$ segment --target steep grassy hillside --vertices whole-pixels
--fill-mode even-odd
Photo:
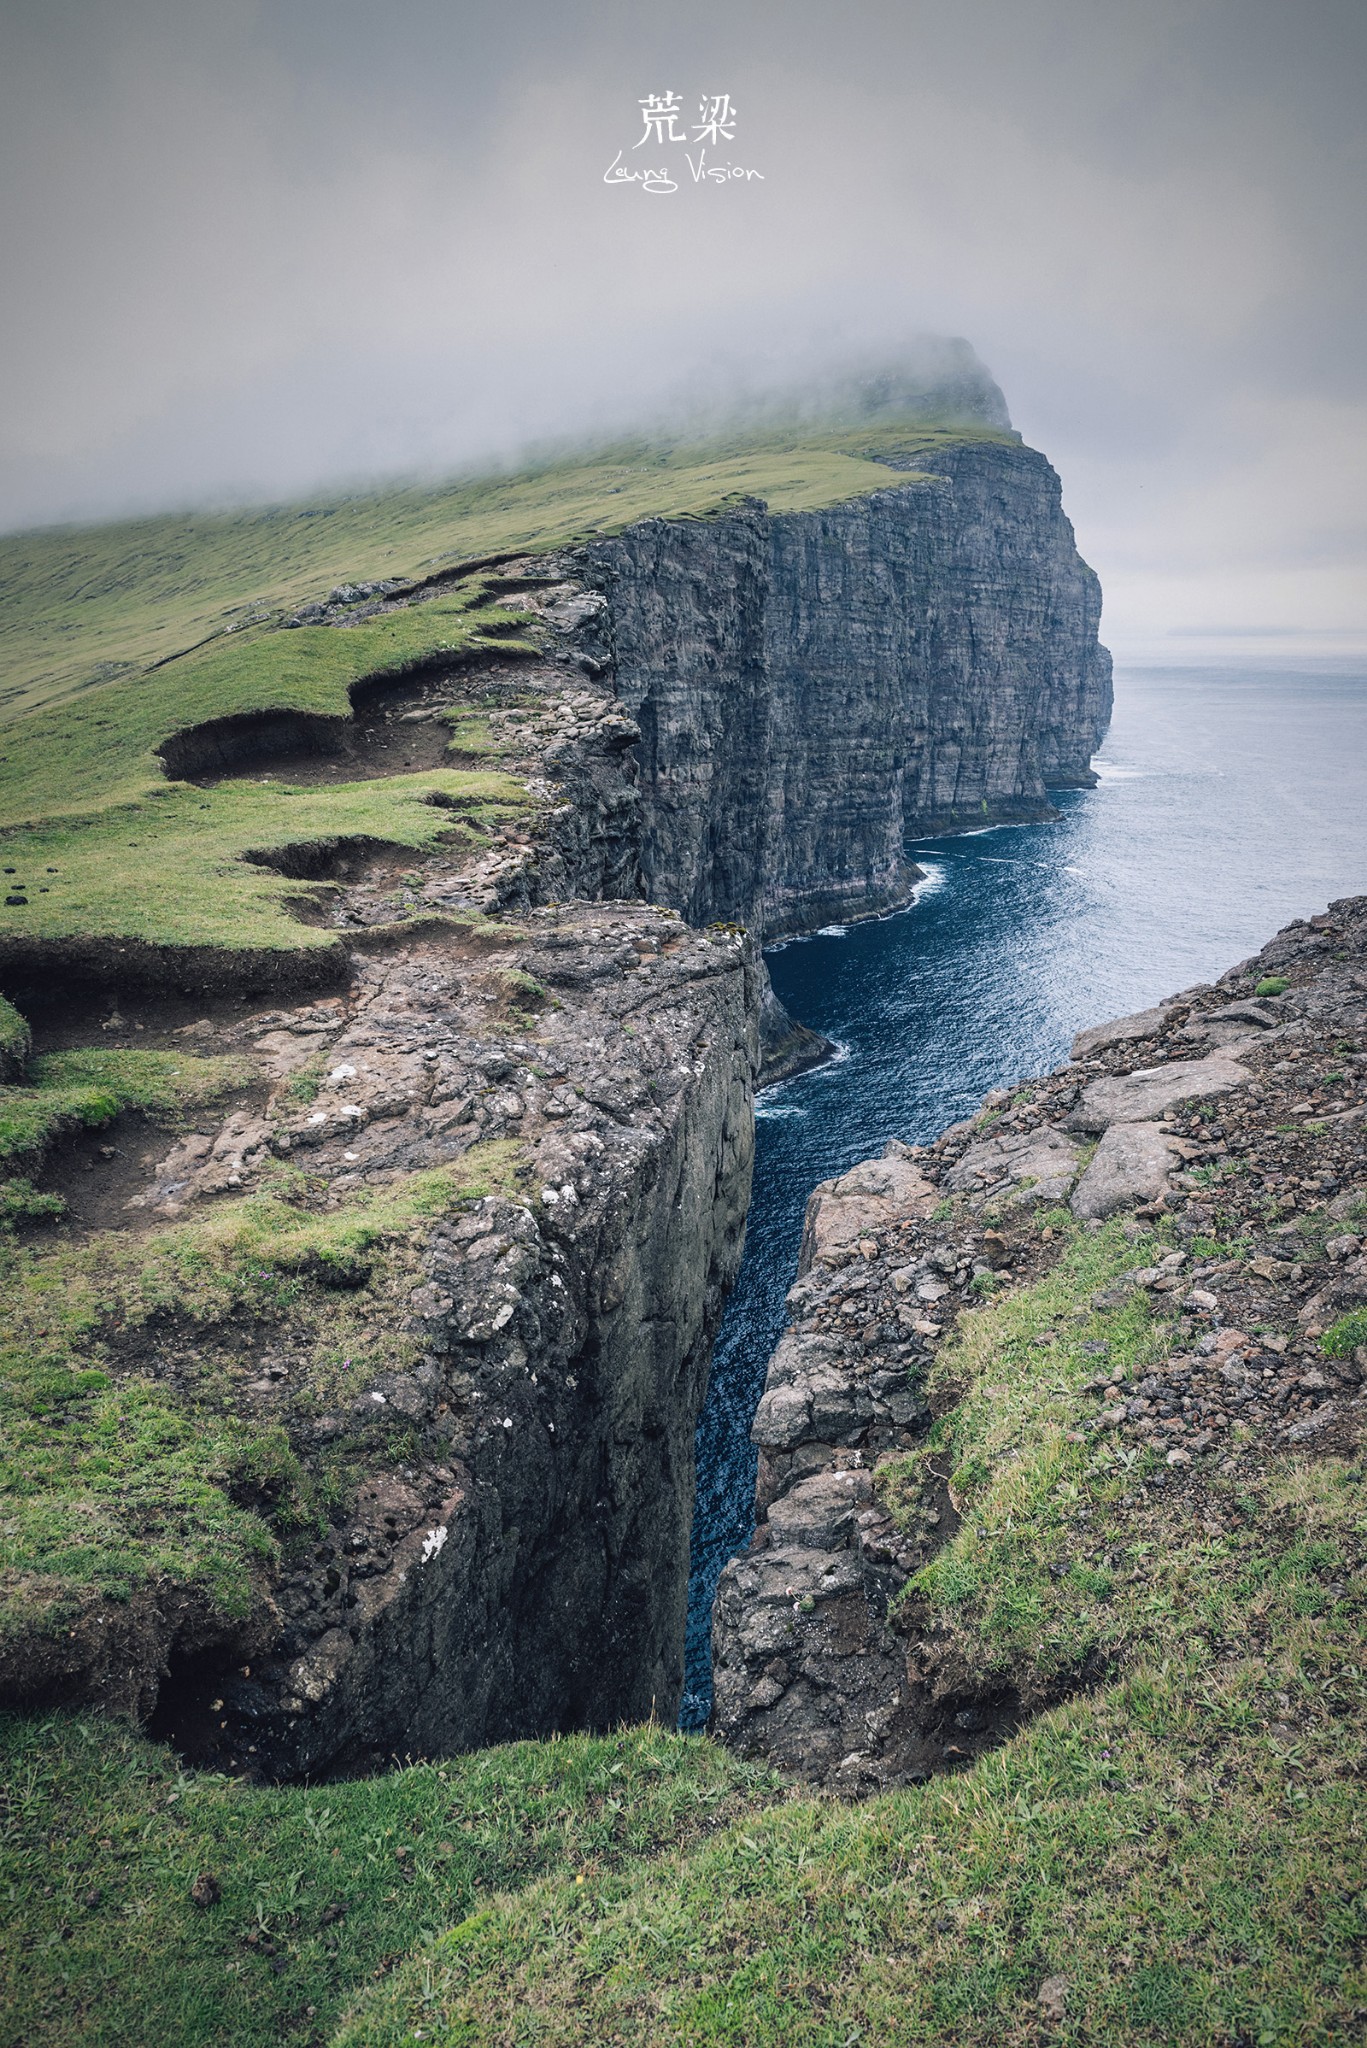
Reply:
[[[0,714],[14,716],[150,667],[224,632],[254,632],[341,584],[427,577],[459,562],[517,550],[543,548],[618,529],[646,516],[702,517],[740,496],[759,495],[776,510],[806,510],[889,485],[877,458],[928,459],[947,441],[1017,439],[991,427],[942,429],[915,423],[832,433],[811,431],[676,447],[633,443],[524,472],[229,514],[173,514],[103,526],[49,529],[0,538]]]
[[[182,1773],[164,1752],[106,1725],[63,1719],[0,1722],[0,1890],[7,1936],[0,1950],[0,2039],[77,2048],[263,2048],[328,2041],[345,2005],[361,1985],[382,1979],[421,1938],[557,1868],[585,1893],[611,1873],[720,1828],[774,1794],[768,1778],[704,1741],[684,1742],[651,1728],[504,1748],[353,1782],[298,1790],[250,1789],[223,1779]]]
[[[750,493],[781,509],[809,509],[894,483],[884,461],[928,461],[946,440],[1014,438],[996,432],[911,426],[703,448],[634,448],[503,479],[218,518],[199,516],[19,536],[0,542],[0,861],[0,954],[31,968],[42,949],[71,939],[302,953],[336,943],[297,915],[303,886],[249,856],[342,836],[426,853],[442,835],[441,804],[487,827],[505,820],[526,795],[509,780],[435,763],[421,784],[399,775],[304,791],[285,778],[196,788],[158,750],[184,730],[267,711],[337,724],[352,718],[354,686],[365,680],[536,652],[477,571],[427,593],[420,579],[452,564],[612,531],[647,516],[702,517]],[[356,582],[379,578],[412,595],[389,609],[363,600]],[[343,602],[304,624],[294,607],[342,589]]]

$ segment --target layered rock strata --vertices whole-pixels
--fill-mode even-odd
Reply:
[[[912,1522],[890,1511],[879,1477],[922,1440],[933,1417],[924,1389],[939,1350],[989,1287],[1028,1282],[1049,1270],[1054,1254],[1038,1214],[1066,1203],[1085,1225],[1127,1213],[1126,1234],[1169,1218],[1171,1250],[1121,1276],[1100,1307],[1142,1290],[1170,1325],[1170,1357],[1135,1383],[1099,1367],[1075,1436],[1150,1452],[1164,1481],[1188,1489],[1197,1515],[1207,1472],[1230,1478],[1287,1452],[1352,1451],[1363,1435],[1367,1349],[1325,1357],[1319,1336],[1367,1299],[1367,899],[1355,898],[1283,931],[1255,958],[1157,1008],[1079,1035],[1072,1063],[1040,1081],[991,1094],[977,1115],[922,1149],[890,1141],[886,1154],[817,1189],[810,1200],[789,1329],[772,1358],[753,1433],[759,1452],[756,1538],[724,1569],[714,1610],[715,1725],[726,1740],[799,1776],[846,1792],[923,1776],[961,1761],[1001,1736],[1026,1705],[1006,1677],[967,1671],[935,1630],[888,1622],[889,1604],[959,1526],[951,1475],[927,1461],[929,1492]],[[958,1397],[939,1381],[938,1404]]]
[[[494,1141],[517,1148],[519,1186],[465,1203],[416,1230],[374,1309],[409,1335],[407,1361],[378,1374],[358,1357],[321,1414],[313,1364],[279,1329],[265,1330],[231,1368],[243,1409],[284,1424],[305,1459],[343,1441],[368,1472],[350,1512],[271,1589],[280,1620],[245,1674],[215,1671],[172,1688],[159,1724],[193,1753],[281,1773],[351,1766],[396,1752],[427,1753],[673,1710],[678,1697],[696,1420],[715,1326],[739,1258],[749,1181],[756,969],[754,950],[740,937],[699,935],[641,904],[534,912],[495,949],[427,940],[360,964],[343,1013],[258,1017],[251,1042],[283,1082],[301,1055],[330,1063],[318,1108],[281,1115],[278,1096],[210,1167],[249,1179],[260,1157],[286,1150],[340,1193],[438,1165]],[[511,973],[534,978],[562,1002],[516,1035],[490,1031],[478,1011]],[[182,1206],[197,1193],[184,1145],[156,1168],[148,1199]],[[170,1341],[157,1361],[161,1372],[199,1374]],[[394,1434],[406,1445],[397,1462],[380,1448]]]
[[[639,896],[639,797],[631,747],[638,734],[580,644],[602,602],[538,562],[506,576],[544,652],[421,677],[395,688],[349,744],[343,774],[420,772],[427,734],[444,757],[446,717],[478,715],[485,760],[523,781],[529,802],[502,830],[458,815],[431,856],[370,844],[261,849],[263,863],[313,878],[309,917],[336,932],[348,963],[342,989],[262,1010],[239,997],[186,999],[128,985],[103,1018],[102,1044],[246,1058],[257,1078],[185,1132],[82,1146],[63,1241],[111,1230],[124,1241],[211,1218],[220,1203],[286,1190],[282,1226],[304,1230],[377,1204],[372,1251],[329,1252],[325,1229],[285,1302],[230,1318],[173,1294],[147,1335],[95,1327],[89,1349],[107,1371],[142,1375],[186,1405],[280,1429],[309,1486],[335,1499],[322,1534],[288,1538],[280,1564],[261,1567],[249,1613],[218,1614],[202,1590],[151,1583],[126,1601],[88,1597],[52,1632],[30,1618],[0,1651],[0,1695],[18,1705],[89,1699],[145,1719],[201,1760],[278,1775],[361,1767],[375,1759],[674,1712],[680,1690],[695,1431],[714,1330],[739,1261],[750,1180],[762,962],[755,941],[740,931],[697,932]],[[297,733],[244,735],[256,773],[280,744],[292,777],[332,775],[335,761],[299,759]],[[70,1043],[82,1024],[63,1012],[44,1025]],[[423,1200],[432,1172],[452,1175],[452,1194]]]
[[[604,649],[622,705],[641,727],[642,867],[648,894],[678,907],[693,924],[735,919],[769,939],[904,902],[913,877],[904,849],[909,837],[988,821],[1049,816],[1048,788],[1084,784],[1111,711],[1110,659],[1098,644],[1099,584],[1077,553],[1055,472],[1037,452],[1007,441],[968,441],[925,458],[929,469],[871,495],[811,513],[775,514],[758,501],[702,523],[647,521],[584,552],[584,575],[605,593]]]

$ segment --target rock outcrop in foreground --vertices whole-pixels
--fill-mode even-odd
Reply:
[[[805,1779],[848,1791],[925,1776],[1000,1740],[1032,1706],[1093,1680],[1125,1658],[1126,1640],[1066,1606],[1066,1594],[1100,1599],[1129,1540],[1140,1555],[1194,1523],[1218,1536],[1239,1483],[1293,1457],[1356,1454],[1367,1406],[1367,897],[1283,930],[1258,956],[1152,1010],[1080,1034],[1071,1064],[1040,1081],[990,1095],[977,1115],[923,1148],[898,1144],[812,1195],[788,1331],[772,1358],[753,1433],[760,1455],[755,1540],[723,1573],[714,1613],[716,1727],[728,1741]],[[976,1533],[1000,1543],[999,1578],[1019,1569],[1023,1590],[996,1653],[967,1620],[982,1592],[929,1571],[988,1497],[1008,1497],[1012,1465],[1047,1474],[1042,1495],[1021,1491],[1004,1527]],[[1076,1278],[1093,1233],[1099,1260],[1116,1248],[1103,1285]],[[1084,1503],[1089,1481],[1099,1501],[1060,1521],[1059,1499]],[[956,1435],[954,1417],[971,1400],[974,1423]],[[1058,1587],[1059,1615],[1047,1628],[1048,1598]],[[1100,1557],[1085,1531],[1106,1527]]]
[[[67,1202],[63,1221],[29,1231],[35,1298],[14,1303],[27,1340],[48,1335],[44,1299],[100,1262],[109,1275],[71,1363],[211,1432],[231,1416],[256,1448],[231,1480],[237,1504],[259,1512],[249,1590],[230,1556],[207,1574],[165,1568],[146,1540],[176,1525],[175,1476],[152,1461],[127,1520],[129,1593],[42,1571],[7,1576],[11,1623],[0,1641],[0,1698],[20,1706],[89,1701],[145,1719],[197,1760],[285,1776],[673,1712],[680,1691],[696,1424],[716,1325],[739,1263],[749,1194],[762,961],[740,930],[697,931],[641,898],[634,728],[579,643],[602,604],[539,560],[504,576],[542,651],[424,673],[369,710],[341,772],[352,777],[445,756],[445,718],[478,716],[487,756],[527,797],[505,827],[473,808],[429,857],[368,841],[271,851],[317,879],[308,911],[346,944],[344,987],[271,1004],[136,985],[44,1014],[39,1047],[95,1037],[103,1058],[215,1060],[241,1081],[186,1121],[88,1130],[46,1160]],[[206,773],[270,770],[272,729],[239,758],[191,762]],[[303,758],[287,732],[291,778],[336,776],[334,754]],[[65,1411],[76,1451],[86,1419],[79,1402]],[[163,1274],[150,1309],[138,1274]]]

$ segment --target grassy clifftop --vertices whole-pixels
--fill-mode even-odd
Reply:
[[[1348,1433],[1201,1470],[1199,1488],[1143,1486],[1162,1452],[1096,1429],[1098,1353],[1135,1377],[1172,1350],[1174,1305],[1162,1292],[1111,1284],[1175,1244],[1171,1217],[1089,1229],[1059,1210],[1023,1217],[1020,1280],[984,1278],[937,1357],[931,1437],[879,1471],[880,1493],[905,1532],[930,1524],[921,1478],[933,1458],[957,1508],[903,1597],[903,1626],[1031,1714],[999,1748],[858,1804],[794,1795],[717,1744],[648,1728],[503,1748],[345,1783],[270,1787],[191,1769],[113,1719],[41,1714],[0,1719],[0,2039],[36,2048],[522,2048],[640,2042],[686,2048],[1044,2048],[1044,2044],[1328,2048],[1366,2033],[1367,1534],[1360,1441]],[[486,485],[219,520],[172,521],[7,541],[9,714],[0,729],[5,935],[307,950],[338,938],[297,919],[301,881],[243,855],[345,837],[426,854],[456,814],[472,846],[529,801],[466,711],[444,724],[463,750],[415,773],[319,783],[173,778],[157,750],[182,729],[264,712],[346,721],[356,682],[434,659],[493,660],[535,640],[481,571],[398,610],[283,629],[284,615],[344,579],[411,578],[451,562],[552,544],[657,513],[702,517],[744,493],[793,510],[895,483],[875,454],[933,466],[943,440],[1009,436],[883,428],[705,452],[635,450]],[[337,1412],[421,1347],[410,1318],[416,1229],[430,1212],[513,1184],[517,1145],[489,1140],[448,1168],[398,1176],[327,1202],[296,1161],[272,1155],[262,1184],[186,1219],[44,1241],[25,1229],[62,1206],[23,1177],[4,1181],[0,1579],[42,1608],[57,1668],[92,1584],[137,1624],[140,1600],[179,1600],[227,1640],[275,1548],[311,1546],[349,1477],[347,1440],[305,1472],[279,1429],[238,1420],[245,1363],[208,1343],[240,1324],[293,1330],[295,1380]],[[1296,1343],[1343,1358],[1363,1335],[1360,1308],[1319,1330],[1296,1307],[1367,1226],[1361,1111],[1344,1096],[1363,1036],[1326,1027],[1304,1101],[1258,1109],[1249,1148],[1192,1169],[1213,1204],[1209,1253],[1224,1273],[1274,1275]],[[0,1175],[32,1173],[73,1134],[144,1116],[155,1153],[199,1106],[251,1089],[253,1072],[168,1028],[167,1044],[30,1047],[24,1021],[0,1003]],[[1286,1165],[1264,1222],[1297,1233],[1272,1260],[1235,1198],[1260,1154]],[[1346,1191],[1331,1219],[1302,1137]],[[179,1331],[175,1386],[140,1370]]]
[[[914,423],[832,432],[808,431],[671,447],[643,442],[518,473],[228,514],[172,514],[100,526],[48,529],[0,538],[0,711],[6,718],[78,695],[122,675],[139,673],[225,631],[257,633],[296,607],[342,584],[425,577],[463,560],[561,545],[650,517],[705,517],[745,494],[763,497],[776,512],[812,509],[890,485],[882,460],[931,460],[937,448],[966,441],[1017,442],[1015,434],[988,427],[940,428]]]
[[[1007,432],[912,425],[667,449],[639,445],[510,477],[221,517],[195,515],[0,539],[0,954],[32,968],[32,949],[77,940],[305,953],[336,943],[296,915],[303,886],[250,860],[261,851],[346,837],[428,853],[441,835],[441,805],[495,821],[526,798],[509,779],[438,762],[425,774],[342,781],[323,791],[251,779],[203,789],[183,780],[158,750],[184,730],[268,712],[339,724],[352,719],[354,686],[449,660],[455,665],[535,653],[477,570],[426,593],[422,579],[495,555],[542,550],[653,517],[706,517],[751,494],[780,510],[807,510],[894,485],[887,461],[932,463],[936,449],[968,440],[1015,442]],[[301,625],[298,607],[378,581],[411,597],[393,608],[342,606]]]

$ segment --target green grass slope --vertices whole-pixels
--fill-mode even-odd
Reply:
[[[444,820],[423,798],[434,793],[492,823],[526,796],[508,779],[455,769],[308,791],[248,779],[206,790],[171,780],[157,750],[177,731],[262,710],[349,718],[351,686],[433,661],[532,651],[478,573],[426,599],[356,623],[282,627],[295,606],[346,580],[420,576],[446,563],[547,547],[656,516],[706,517],[751,494],[780,510],[808,510],[896,484],[885,460],[932,463],[936,449],[971,438],[1014,442],[1006,433],[914,426],[673,449],[635,447],[443,490],[387,492],[336,503],[214,518],[200,515],[0,539],[0,953],[31,971],[36,949],[75,940],[302,954],[337,944],[292,914],[307,891],[243,857],[279,846],[353,835],[423,852],[437,843]]]
[[[460,2048],[620,2042],[822,2048],[1057,2042],[1261,2048],[1349,2041],[1367,2030],[1367,1850],[1362,1826],[1367,1755],[1367,1514],[1362,1468],[1338,1458],[1282,1461],[1258,1481],[1213,1481],[1207,1510],[1159,1492],[1136,1508],[1133,1467],[1083,1441],[1085,1348],[1099,1323],[1091,1298],[1129,1254],[1117,1225],[1092,1235],[1057,1211],[1038,1224],[1063,1233],[1063,1253],[1041,1279],[966,1317],[936,1368],[941,1385],[960,1392],[922,1451],[879,1475],[890,1504],[911,1515],[925,1459],[951,1471],[963,1523],[908,1589],[906,1621],[983,1685],[1011,1684],[1028,1700],[1106,1672],[964,1772],[846,1809],[813,1800],[776,1807],[698,1848],[625,1872],[587,1894],[563,1871],[467,1920],[363,1996],[338,2036],[338,2048],[393,2048],[418,2038]],[[1106,1321],[1112,1350],[1140,1362],[1163,1334],[1139,1302]]]
[[[320,1468],[306,1473],[281,1428],[242,1413],[241,1386],[222,1343],[242,1321],[289,1329],[298,1351],[296,1380],[312,1408],[354,1403],[378,1372],[412,1366],[420,1348],[401,1326],[415,1258],[408,1240],[424,1219],[515,1183],[518,1146],[498,1140],[471,1148],[455,1166],[414,1173],[382,1189],[363,1188],[327,1211],[310,1206],[307,1177],[282,1166],[266,1189],[145,1237],[109,1230],[65,1243],[17,1242],[0,1227],[0,1673],[24,1696],[61,1664],[62,1638],[101,1613],[100,1602],[173,1595],[192,1609],[205,1636],[223,1642],[256,1608],[261,1568],[311,1541],[364,1460],[403,1458],[406,1440],[389,1440],[381,1423],[345,1430]],[[98,1125],[134,1103],[166,1121],[234,1079],[235,1062],[151,1053],[79,1052],[35,1062],[37,1086],[5,1092],[3,1138],[32,1147],[48,1132],[32,1105]],[[193,1353],[170,1385],[148,1356],[175,1344]],[[0,1220],[25,1208],[26,1182],[0,1184]],[[363,1266],[369,1286],[362,1296],[348,1283]]]
[[[25,2043],[224,2044],[265,2040],[339,2048],[542,2048],[647,2042],[679,2048],[886,2048],[1073,2043],[1097,2047],[1306,2048],[1360,2039],[1367,2024],[1367,1860],[1362,1823],[1367,1751],[1367,1516],[1359,1464],[1284,1457],[1259,1478],[1210,1479],[1206,1507],[1162,1490],[1135,1506],[1133,1470],[1078,1438],[1093,1295],[1123,1255],[1116,1230],[1090,1234],[1053,1215],[1061,1254],[1044,1276],[967,1316],[940,1369],[962,1396],[940,1421],[931,1455],[951,1463],[964,1521],[913,1586],[914,1626],[1027,1694],[1101,1650],[1100,1678],[1034,1716],[1012,1740],[961,1771],[853,1806],[789,1797],[708,1742],[638,1730],[611,1741],[527,1745],[352,1786],[271,1791],[173,1772],[160,1753],[105,1725],[13,1723],[8,1734],[9,1822],[0,1885],[11,1884],[10,2011]],[[1137,1362],[1157,1335],[1137,1303],[1107,1328]],[[883,1481],[901,1513],[916,1511],[915,1459]],[[196,1908],[190,1890],[201,1868],[215,1875],[223,1903]],[[1086,1555],[1057,1571],[1063,1529]]]
[[[598,1885],[606,1873],[707,1833],[773,1792],[768,1779],[704,1741],[684,1742],[653,1729],[508,1747],[360,1781],[298,1790],[251,1789],[217,1778],[181,1774],[166,1753],[108,1725],[64,1719],[0,1722],[0,1893],[7,1937],[0,1946],[0,2039],[73,2048],[260,2048],[328,2041],[344,2004],[360,1986],[383,1976],[418,1939],[556,1868]]]
[[[1016,442],[1016,435],[987,428],[940,428],[912,423],[839,433],[804,432],[673,447],[634,443],[513,473],[230,514],[171,514],[101,526],[47,529],[0,538],[0,716],[16,716],[172,657],[213,635],[255,628],[344,582],[420,578],[460,560],[548,547],[620,528],[644,517],[701,517],[746,494],[763,496],[776,511],[809,509],[890,485],[877,455],[929,461],[938,447],[967,440]]]

